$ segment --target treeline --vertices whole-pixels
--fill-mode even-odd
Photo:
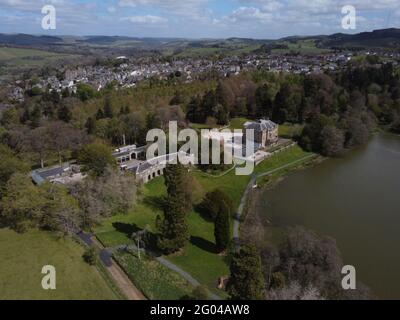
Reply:
[[[33,130],[49,122],[62,121],[77,129],[86,131],[86,133],[108,141],[115,146],[120,145],[124,142],[144,144],[147,131],[157,127],[165,128],[170,120],[176,120],[184,128],[187,124],[184,109],[191,95],[201,93],[215,86],[213,81],[199,81],[188,84],[179,84],[179,91],[177,91],[178,85],[166,81],[155,83],[150,80],[133,89],[115,91],[112,84],[99,92],[94,91],[89,85],[79,84],[77,94],[71,94],[66,90],[60,93],[55,91],[43,90],[34,93],[28,92],[23,103],[18,104],[4,111],[0,120],[1,127],[7,130],[11,129],[18,130]],[[36,83],[33,78],[32,84]]]
[[[22,232],[29,228],[34,227],[65,233],[71,233],[81,229],[90,229],[106,217],[129,212],[136,200],[136,182],[133,176],[120,173],[111,154],[112,144],[120,146],[123,142],[143,144],[148,129],[167,126],[169,120],[176,119],[182,126],[186,126],[185,114],[176,103],[184,103],[175,87],[162,84],[152,84],[138,89],[115,92],[107,89],[100,93],[95,93],[86,86],[79,86],[77,96],[71,96],[64,92],[60,94],[54,91],[29,92],[24,102],[6,110],[0,117],[0,225]],[[46,183],[39,186],[34,186],[28,172],[35,168],[59,164],[77,158],[87,178],[82,182],[68,187]],[[204,84],[183,86],[190,94],[200,91]],[[207,82],[206,86],[213,85]]]
[[[0,226],[8,227],[18,232],[23,232],[31,228],[38,228],[58,232],[64,235],[73,234],[83,229],[90,230],[105,218],[117,214],[125,214],[132,206],[136,198],[136,189],[133,176],[129,178],[113,171],[97,179],[91,178],[87,179],[82,183],[78,183],[67,187],[56,184],[46,183],[39,186],[34,186],[29,176],[22,173],[15,173],[8,180],[3,189],[0,201]]]
[[[377,124],[387,126],[394,131],[399,132],[400,114],[400,82],[398,73],[391,64],[379,64],[374,60],[367,59],[364,64],[350,66],[346,71],[327,74],[299,75],[276,75],[259,72],[250,78],[245,75],[220,81],[216,89],[208,91],[202,96],[196,96],[192,97],[186,108],[186,117],[191,122],[223,125],[228,124],[231,117],[244,116],[250,118],[269,118],[277,123],[282,124],[286,122],[306,125],[302,135],[298,138],[302,147],[307,150],[321,153],[328,156],[334,156],[340,154],[344,149],[365,143]]]
[[[263,265],[266,287],[266,299],[277,300],[335,300],[370,299],[374,297],[371,291],[365,286],[361,282],[357,282],[357,290],[344,290],[342,287],[342,279],[344,275],[341,272],[344,264],[334,239],[320,236],[301,227],[288,228],[284,241],[277,247],[264,247],[261,251],[261,258]]]
[[[57,232],[64,235],[75,233],[83,229],[88,230],[98,224],[105,218],[117,214],[127,213],[132,208],[136,201],[136,182],[133,175],[123,174],[116,168],[114,159],[111,154],[109,147],[100,142],[95,142],[87,145],[76,154],[81,161],[83,172],[87,176],[83,181],[66,186],[47,182],[38,186],[34,185],[29,174],[30,166],[27,161],[4,144],[0,144],[1,159],[0,164],[0,227],[7,227],[22,233],[31,228],[38,228]]]
[[[253,224],[250,228],[246,228],[243,232],[251,233],[244,236],[240,250],[233,253],[230,266],[231,276],[227,285],[227,290],[232,299],[247,300],[346,300],[368,300],[377,298],[361,281],[357,281],[355,290],[344,290],[342,286],[342,269],[344,265],[341,255],[337,247],[335,240],[329,237],[324,237],[300,227],[287,228],[281,241],[277,245],[266,244],[264,240],[255,241],[258,236],[256,235],[258,226]]]

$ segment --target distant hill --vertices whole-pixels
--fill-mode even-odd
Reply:
[[[92,50],[100,49],[105,50],[112,47],[114,51],[119,50],[157,50],[161,52],[171,52],[169,53],[182,52],[197,55],[219,53],[232,53],[232,54],[256,51],[277,50],[295,50],[300,47],[305,48],[307,52],[336,48],[362,49],[375,48],[385,48],[396,49],[400,48],[400,29],[392,28],[356,34],[347,34],[339,33],[331,35],[320,35],[303,37],[299,36],[293,36],[284,38],[277,40],[261,40],[245,38],[209,39],[156,38],[145,38],[118,36],[86,36],[82,37],[66,36],[37,36],[25,34],[0,34],[0,45],[33,47],[41,49],[44,47],[49,50],[58,47],[73,53],[76,49],[88,48]]]
[[[121,41],[131,40],[132,38],[127,37],[111,36],[89,36],[77,41],[80,42],[84,42],[94,44],[111,44],[116,42]]]
[[[339,33],[335,34],[325,37],[319,37],[318,41],[320,46],[327,47],[354,47],[375,48],[379,47],[384,48],[400,48],[400,29],[392,28],[388,29],[375,30],[371,32],[365,32],[357,34],[352,35]]]
[[[29,46],[48,45],[64,42],[63,41],[63,39],[58,37],[50,36],[37,36],[25,34],[0,34],[0,44],[5,45]]]

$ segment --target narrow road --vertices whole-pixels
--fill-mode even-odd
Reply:
[[[120,268],[118,264],[113,260],[112,255],[100,242],[91,235],[83,232],[78,234],[80,239],[84,241],[86,245],[94,247],[100,250],[100,259],[117,285],[125,296],[130,300],[146,300],[146,298],[136,287],[131,281],[124,271]]]
[[[294,165],[301,163],[315,156],[316,155],[312,154],[282,166],[277,168],[257,175],[253,175],[253,176],[246,188],[241,200],[236,216],[234,223],[233,238],[237,248],[240,246],[240,220],[244,210],[247,200],[249,194],[259,178],[270,175]]]

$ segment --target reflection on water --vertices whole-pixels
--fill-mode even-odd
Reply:
[[[273,190],[265,191],[260,200],[259,207],[263,208],[263,214],[276,225],[302,225],[319,233],[334,237],[342,254],[344,263],[356,266],[358,279],[365,283],[381,298],[400,299],[400,137],[386,134],[382,134],[374,137],[367,146],[347,154],[344,158],[328,160],[310,169],[294,173]]]

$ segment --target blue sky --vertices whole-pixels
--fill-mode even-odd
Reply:
[[[165,37],[210,38],[245,37],[271,39],[294,35],[328,34],[347,31],[341,28],[341,8],[345,5],[353,5],[357,10],[357,29],[351,33],[389,27],[400,27],[400,0],[205,0],[31,0],[0,0],[0,33],[25,33],[55,35],[121,35],[139,37]],[[47,4],[51,4],[57,9],[57,29],[45,31],[41,27],[42,14],[40,9]]]

